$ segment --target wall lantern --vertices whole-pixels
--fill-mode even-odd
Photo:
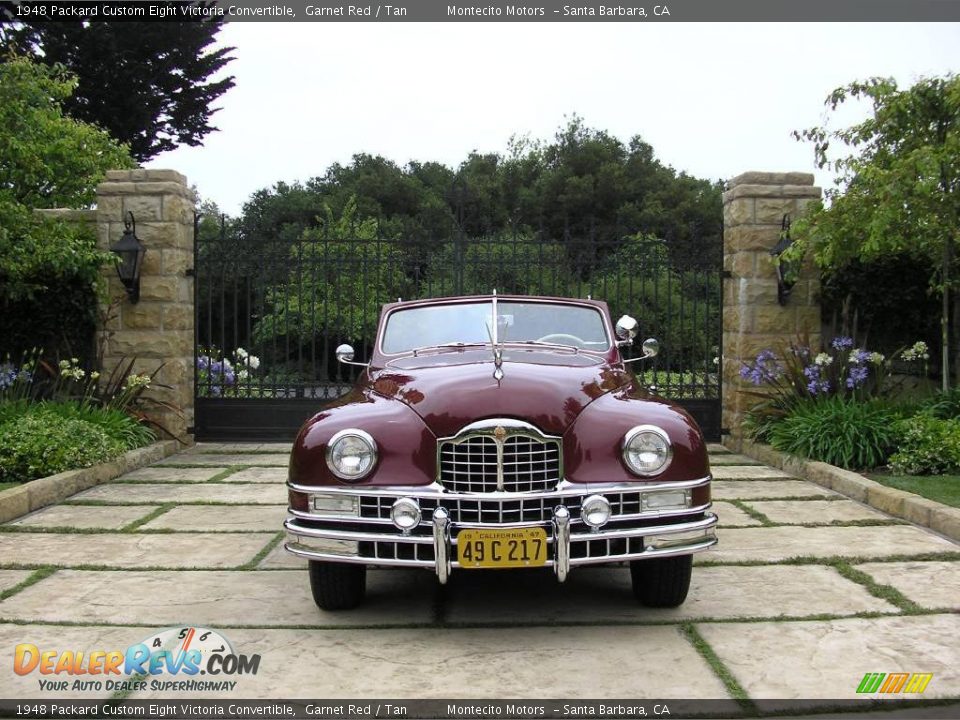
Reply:
[[[132,212],[128,212],[124,222],[124,231],[120,240],[109,249],[119,257],[117,268],[119,277],[125,288],[131,303],[137,303],[139,299],[141,268],[146,248],[135,235],[135,219]]]
[[[790,234],[791,221],[789,215],[784,215],[782,221],[779,242],[768,252],[777,262],[775,263],[778,287],[778,303],[782,306],[786,305],[796,280],[798,265],[796,261],[784,261],[781,257],[793,243]]]

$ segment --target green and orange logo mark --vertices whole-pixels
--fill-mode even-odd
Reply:
[[[907,693],[923,693],[933,677],[933,673],[866,673],[855,691],[859,694],[865,694],[882,693],[886,694]]]

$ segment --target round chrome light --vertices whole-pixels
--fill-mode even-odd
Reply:
[[[373,468],[377,459],[377,447],[375,442],[369,434],[361,430],[355,429],[347,429],[335,433],[327,445],[326,460],[329,469],[336,477],[348,481],[358,481],[367,475]]]
[[[404,532],[408,532],[419,524],[421,519],[421,513],[419,505],[415,499],[409,498],[400,498],[391,506],[391,520],[396,527]]]
[[[654,425],[640,425],[631,429],[626,435],[623,442],[623,459],[630,471],[637,475],[644,476],[650,476],[662,472],[669,464],[672,458],[672,447],[668,436],[665,431]]]
[[[585,499],[581,506],[581,518],[583,522],[592,528],[598,529],[604,525],[609,521],[611,510],[610,502],[604,496],[598,495],[592,495]]]

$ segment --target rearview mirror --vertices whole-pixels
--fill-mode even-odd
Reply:
[[[659,353],[659,342],[654,338],[647,338],[642,345],[642,353],[640,356],[624,360],[623,363],[626,364],[653,357]]]
[[[365,367],[368,363],[353,362],[355,354],[353,347],[348,344],[341,344],[336,348],[335,353],[336,359],[343,364],[353,365]]]

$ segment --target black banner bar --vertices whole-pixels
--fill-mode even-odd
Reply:
[[[650,0],[478,0],[400,0],[389,3],[360,1],[348,3],[326,0],[221,0],[215,2],[177,2],[158,0],[3,0],[0,4],[0,19],[11,21],[60,21],[83,20],[158,22],[193,20],[303,22],[700,22],[745,22],[778,21],[847,22],[960,21],[960,0]]]
[[[243,700],[239,699],[221,700],[157,699],[153,700],[0,700],[0,718],[80,720],[91,718],[162,718],[166,720],[209,720],[213,718],[255,718],[269,720],[367,720],[397,718],[450,718],[456,720],[534,718],[625,718],[629,719],[666,718],[681,720],[688,718],[743,718],[769,715],[782,717],[789,714],[827,711],[848,712],[887,711],[885,717],[894,720],[910,710],[924,708],[923,717],[929,720],[943,720],[960,717],[960,703],[956,700],[890,700],[762,700],[751,702],[728,700],[639,699],[529,700],[436,699],[432,700]]]

